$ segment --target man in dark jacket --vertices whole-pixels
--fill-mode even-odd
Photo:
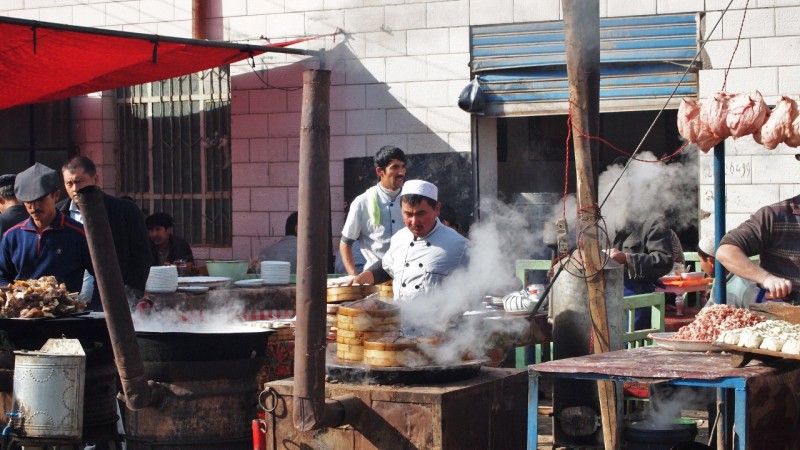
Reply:
[[[193,253],[188,243],[182,238],[173,234],[174,222],[172,216],[166,213],[161,212],[150,215],[146,219],[146,224],[154,253],[156,258],[156,264],[161,265],[180,264],[179,272],[179,276],[190,275],[194,273],[194,260]]]
[[[654,292],[659,278],[669,273],[673,267],[672,244],[672,231],[664,225],[664,220],[660,218],[652,218],[647,220],[630,220],[617,232],[613,241],[613,246],[609,251],[609,256],[617,262],[625,266],[624,279],[624,296]],[[651,308],[638,308],[635,312],[635,329],[650,328]]]
[[[127,290],[126,294],[140,297],[144,290],[150,267],[153,262],[153,256],[143,215],[135,203],[105,194],[104,199],[113,241],[123,280]],[[81,223],[82,217],[76,202],[78,191],[84,187],[97,185],[99,180],[95,165],[91,159],[80,156],[71,159],[61,168],[67,193],[71,198],[58,203],[59,210]],[[92,297],[91,309],[102,310],[98,294]]]
[[[6,232],[10,228],[28,218],[29,215],[24,205],[16,197],[14,193],[14,187],[16,176],[15,174],[6,174],[0,176],[0,213],[0,236]]]

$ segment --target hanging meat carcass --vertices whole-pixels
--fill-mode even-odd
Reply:
[[[721,91],[714,94],[704,101],[701,107],[700,118],[701,122],[705,123],[713,134],[721,140],[731,136],[731,131],[727,124],[728,108],[729,102],[733,95]]]
[[[726,118],[726,124],[729,129],[732,136],[736,138],[754,133],[761,129],[770,113],[769,107],[764,101],[760,92],[756,90],[749,93],[743,93],[737,94],[730,98],[727,106],[728,112]]]
[[[793,125],[798,117],[798,107],[796,102],[789,97],[783,96],[777,102],[768,119],[760,129],[753,134],[754,140],[770,150],[775,148],[781,143],[786,143],[794,148],[798,145],[791,136],[799,134],[794,129]]]
[[[787,145],[791,147],[796,147],[800,146],[800,110],[797,115],[793,121],[787,137],[784,142]]]
[[[680,135],[690,143],[696,143],[701,150],[705,152],[712,148],[724,139],[714,134],[708,125],[701,119],[702,102],[691,99],[683,99],[680,105],[678,115],[678,128]]]
[[[678,130],[680,135],[689,142],[697,142],[697,136],[700,126],[700,122],[699,118],[701,106],[699,102],[693,99],[683,99],[679,107],[677,120]]]

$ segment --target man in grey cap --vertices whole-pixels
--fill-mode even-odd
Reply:
[[[393,291],[395,301],[409,301],[422,294],[428,292],[440,284],[453,270],[466,264],[467,260],[467,250],[469,241],[452,228],[443,225],[438,218],[441,205],[438,201],[438,188],[432,183],[421,180],[410,180],[405,182],[400,193],[401,207],[405,227],[397,232],[391,239],[390,246],[383,258],[355,277],[352,284],[378,284],[393,279]]]
[[[15,174],[5,174],[0,176],[0,214],[0,236],[13,226],[21,222],[29,217],[26,209],[22,203],[17,199],[14,193],[14,187],[16,176]]]
[[[55,206],[60,194],[59,188],[60,180],[56,171],[40,163],[36,164],[17,175],[14,190],[17,199],[24,203],[30,217],[6,232],[0,242],[0,285],[6,285],[17,279],[31,279],[51,275],[66,286],[70,292],[76,292],[81,288],[84,270],[93,271],[91,260],[85,235],[82,225],[58,211]]]

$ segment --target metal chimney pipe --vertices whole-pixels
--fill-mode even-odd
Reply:
[[[192,0],[192,38],[203,40],[207,39],[207,13],[208,7],[207,0]]]
[[[83,217],[84,227],[95,274],[96,287],[99,291],[104,311],[116,365],[118,370],[127,407],[132,410],[140,409],[150,405],[155,401],[155,396],[145,377],[144,367],[140,354],[122,278],[105,206],[104,193],[96,186],[87,186],[78,192],[78,206]]]
[[[300,432],[341,425],[345,419],[343,403],[333,400],[325,401],[326,320],[327,252],[330,247],[328,233],[329,213],[329,118],[330,70],[306,70],[303,74],[303,91],[301,117],[299,174],[298,240],[296,302],[295,373],[293,395],[294,399],[293,420],[295,426]]]

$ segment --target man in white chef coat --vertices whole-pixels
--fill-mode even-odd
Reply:
[[[364,267],[368,267],[380,260],[388,249],[391,237],[403,227],[398,196],[405,180],[406,170],[406,156],[402,150],[393,146],[383,146],[374,157],[375,172],[379,178],[379,182],[354,199],[350,206],[342,232],[342,238],[339,246],[342,262],[348,275],[357,275],[353,244],[359,242],[360,250],[366,262]]]
[[[402,215],[405,226],[392,237],[389,249],[382,259],[354,278],[353,283],[368,284],[381,283],[393,279],[393,289],[395,301],[409,301],[422,294],[428,292],[440,284],[444,278],[457,268],[466,265],[467,257],[468,240],[453,229],[442,224],[438,218],[441,205],[438,201],[438,188],[432,183],[421,180],[409,180],[404,183],[400,196]]]

